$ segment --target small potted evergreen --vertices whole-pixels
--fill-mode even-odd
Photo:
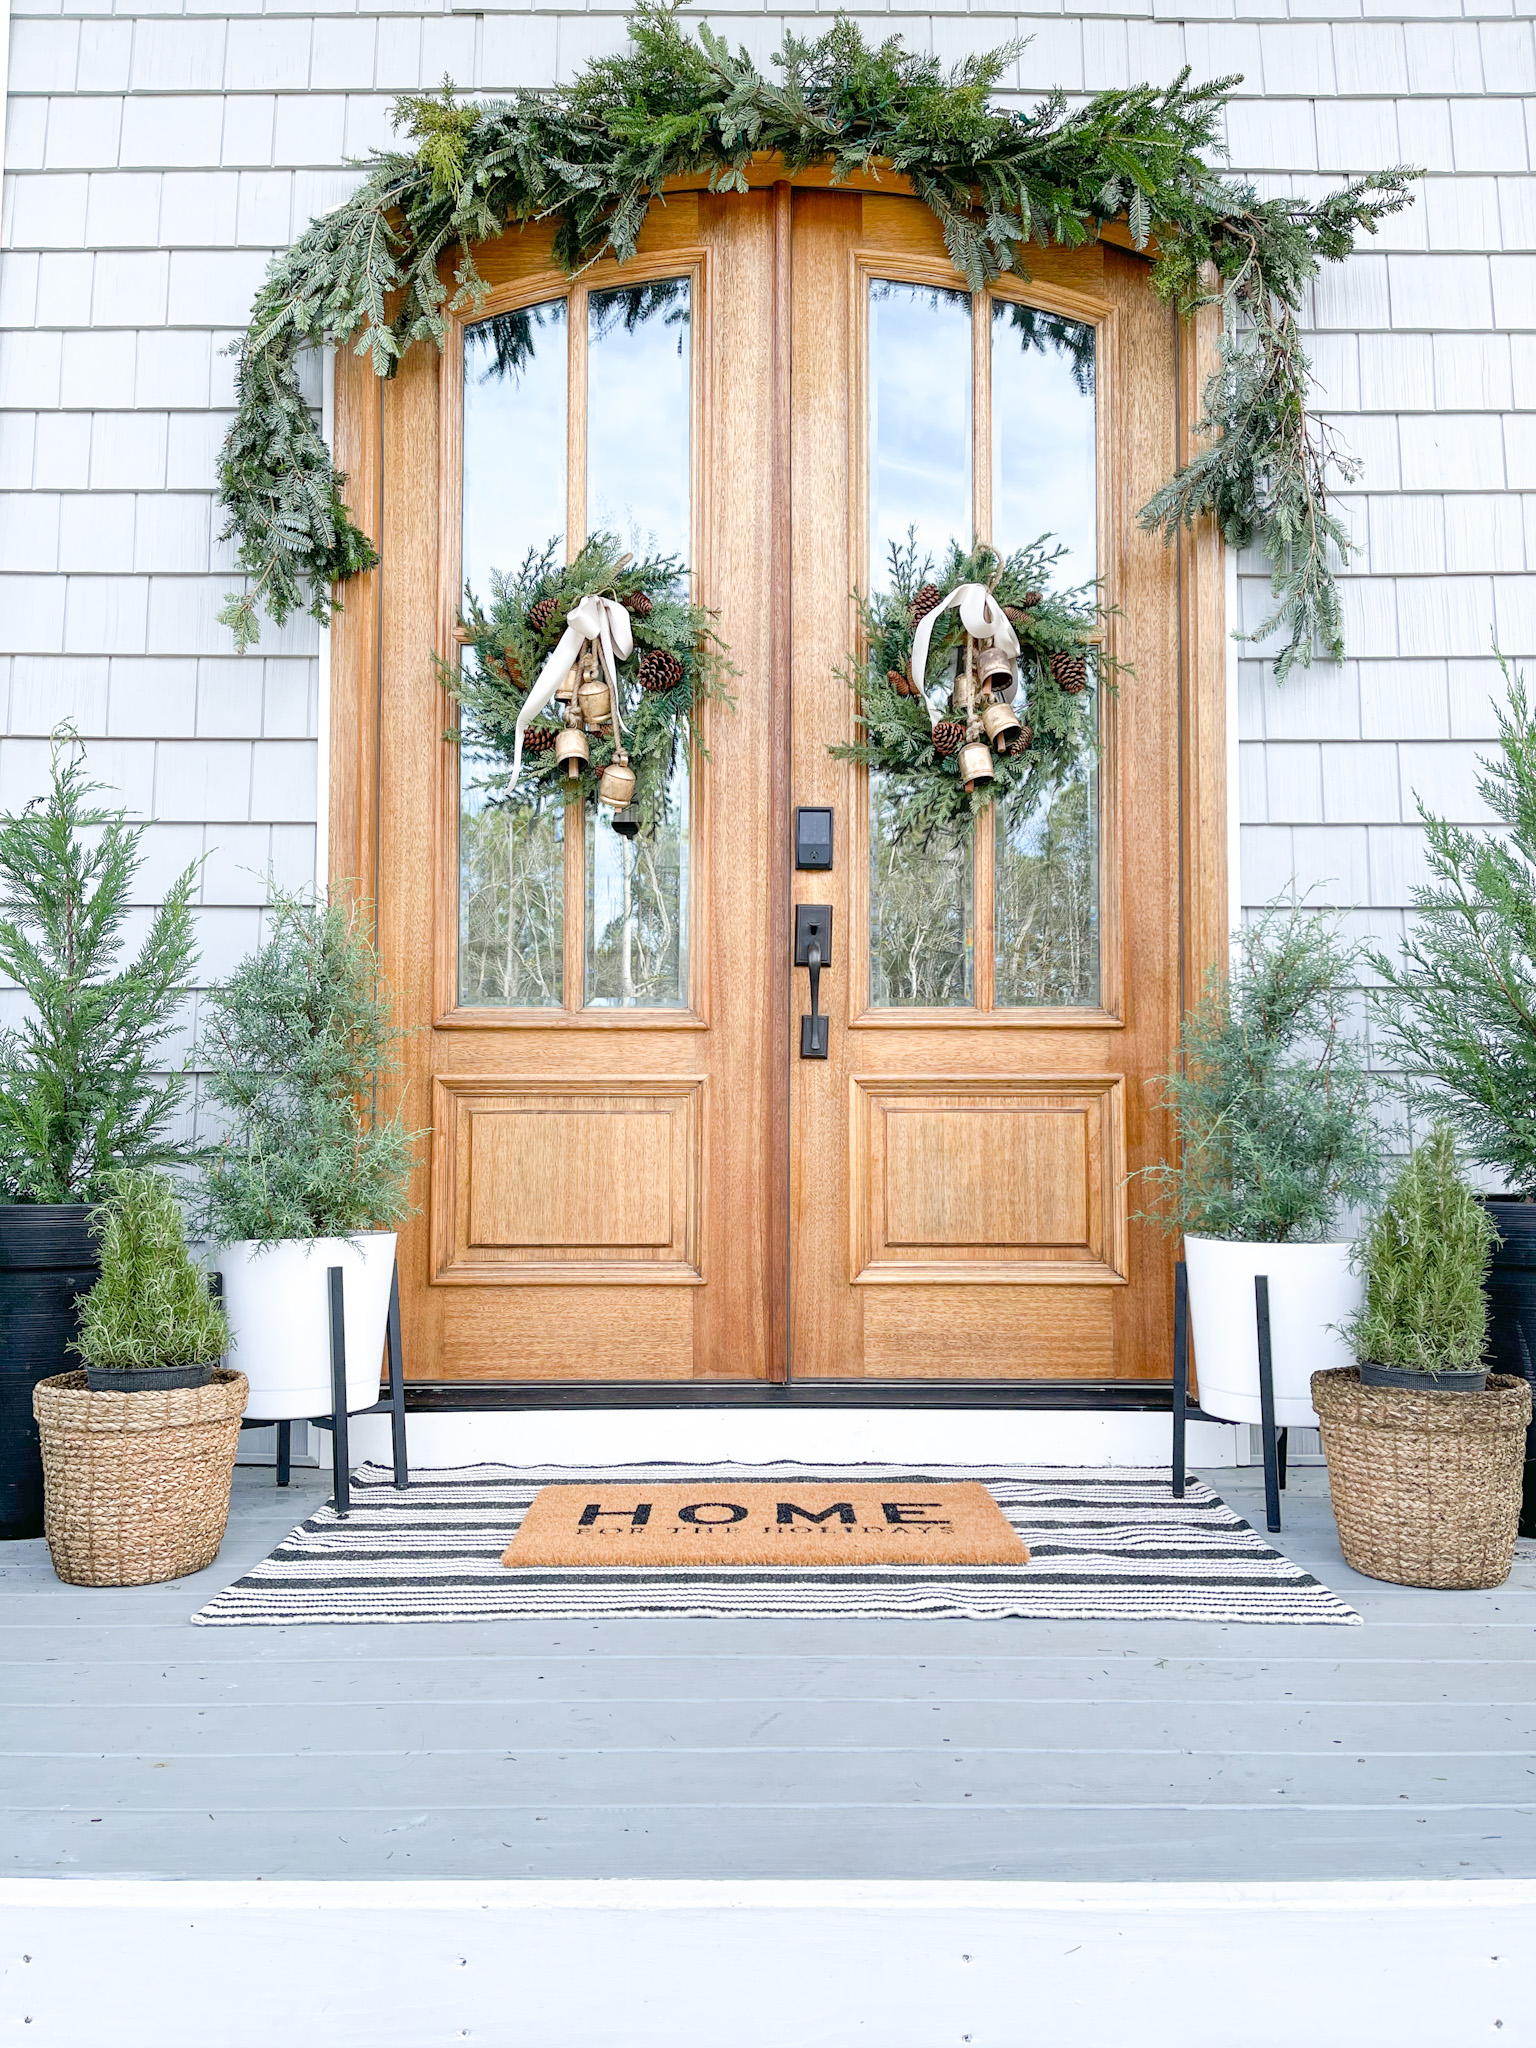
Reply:
[[[1415,890],[1411,937],[1399,958],[1374,957],[1381,980],[1383,1051],[1407,1074],[1414,1097],[1450,1123],[1467,1158],[1488,1172],[1502,1191],[1484,1199],[1497,1233],[1488,1279],[1490,1363],[1496,1371],[1536,1380],[1536,950],[1536,723],[1523,682],[1500,658],[1509,698],[1499,717],[1499,755],[1485,760],[1478,790],[1500,831],[1466,830],[1435,817],[1419,802],[1431,880]],[[1521,1535],[1536,1535],[1536,1431],[1534,1425],[1525,1453]]]
[[[1369,1201],[1379,1181],[1381,1142],[1372,1113],[1372,1087],[1359,1049],[1345,1025],[1348,1002],[1360,979],[1357,951],[1342,941],[1336,920],[1291,905],[1271,907],[1235,938],[1233,970],[1211,974],[1202,1000],[1186,1017],[1180,1053],[1163,1082],[1179,1140],[1180,1158],[1146,1174],[1159,1199],[1156,1221],[1183,1234],[1200,1404],[1208,1413],[1235,1422],[1260,1423],[1255,1277],[1268,1275],[1276,1424],[1315,1426],[1309,1382],[1317,1366],[1348,1363],[1349,1353],[1337,1329],[1359,1304],[1360,1283],[1351,1266],[1351,1244],[1329,1238],[1344,1211]]]
[[[33,1391],[45,1476],[47,1538],[56,1573],[69,1584],[130,1585],[178,1578],[211,1563],[222,1541],[246,1385],[243,1376],[218,1365],[229,1338],[224,1317],[187,1249],[179,1201],[168,1177],[145,1169],[115,1172],[107,1198],[90,1218],[100,1246],[100,1276],[83,1302],[77,1350],[85,1369],[44,1378]]]
[[[54,736],[48,792],[0,824],[0,977],[17,988],[26,1005],[15,1027],[0,1033],[0,1538],[37,1537],[43,1533],[43,1476],[32,1402],[37,1381],[64,1369],[78,1328],[78,1301],[97,1275],[97,1247],[90,1228],[91,1206],[107,1196],[116,1169],[184,1164],[190,1155],[173,1131],[186,1094],[186,1077],[170,1068],[169,1047],[196,960],[190,903],[197,869],[190,865],[171,886],[132,957],[124,957],[143,827],[128,824],[124,811],[100,807],[73,734],[62,727]]]
[[[1460,1173],[1452,1130],[1442,1123],[1405,1163],[1363,1244],[1364,1300],[1347,1328],[1359,1367],[1318,1371],[1312,1381],[1343,1555],[1352,1568],[1377,1578],[1415,1586],[1473,1588],[1502,1584],[1512,1565],[1531,1392],[1524,1378],[1488,1373],[1483,1361],[1488,1319],[1483,1284],[1497,1232]]]
[[[279,892],[270,911],[267,941],[205,998],[201,1058],[207,1070],[204,1093],[224,1122],[204,1161],[203,1220],[216,1252],[236,1354],[250,1385],[248,1416],[265,1420],[320,1416],[332,1411],[327,1269],[342,1267],[348,1412],[371,1406],[378,1395],[398,1223],[409,1213],[407,1188],[419,1136],[381,1106],[398,1069],[396,1030],[372,945],[356,911]]]

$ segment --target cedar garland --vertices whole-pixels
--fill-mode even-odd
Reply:
[[[1307,282],[1409,201],[1410,167],[1371,174],[1317,200],[1269,198],[1212,170],[1224,107],[1240,78],[1103,92],[1074,108],[1056,91],[1025,112],[991,103],[1018,43],[967,60],[950,70],[892,38],[873,48],[846,18],[811,42],[786,31],[773,79],[702,24],[696,42],[680,31],[673,6],[643,0],[630,19],[631,52],[590,60],[569,86],[462,104],[447,81],[439,98],[402,97],[394,116],[413,148],[374,152],[360,188],[276,259],[238,343],[237,409],[220,458],[220,497],[246,582],[220,612],[241,652],[257,639],[259,608],[279,623],[301,608],[326,623],[337,585],[376,562],[300,389],[297,360],[306,347],[352,346],[386,377],[417,341],[444,342],[450,313],[478,308],[486,294],[473,249],[511,227],[553,218],[557,256],[572,273],[606,256],[625,262],[668,179],[708,172],[711,190],[743,191],[755,155],[778,155],[790,171],[829,164],[834,180],[887,168],[905,177],[939,221],[951,259],[974,291],[1007,272],[1027,279],[1029,245],[1083,246],[1122,218],[1137,248],[1158,241],[1153,286],[1184,313],[1219,299],[1227,328],[1221,367],[1205,390],[1204,447],[1150,500],[1141,517],[1169,537],[1199,516],[1215,515],[1232,545],[1261,545],[1273,566],[1274,610],[1260,631],[1287,634],[1276,672],[1344,651],[1332,558],[1347,559],[1351,544],[1328,504],[1330,472],[1351,473],[1308,410],[1311,376],[1296,324]]]

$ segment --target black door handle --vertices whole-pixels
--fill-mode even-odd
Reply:
[[[804,1059],[827,1059],[829,1055],[829,1019],[819,1008],[819,989],[821,974],[830,963],[831,906],[796,904],[795,909],[794,961],[797,966],[804,966],[809,970],[811,1004],[810,1013],[801,1017],[800,1056]]]

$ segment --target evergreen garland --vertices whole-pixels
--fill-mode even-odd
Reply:
[[[871,600],[857,599],[868,654],[865,668],[852,663],[840,673],[858,697],[859,737],[829,751],[881,771],[893,782],[904,833],[925,845],[936,833],[955,833],[994,800],[1010,818],[1029,814],[1045,793],[1061,787],[1084,760],[1098,754],[1098,695],[1123,669],[1097,638],[1105,617],[1093,583],[1060,594],[1050,589],[1050,574],[1065,549],[1049,547],[1049,536],[1005,559],[985,545],[968,551],[953,541],[942,566],[918,558],[912,532],[905,547],[891,545],[889,587]],[[993,754],[994,779],[966,792],[956,751],[941,752],[952,661],[965,638],[957,609],[940,613],[928,647],[925,704],[896,685],[906,680],[922,592],[933,602],[967,581],[986,584],[1008,614],[1020,642],[1020,688],[1012,699],[1027,737],[1018,751]],[[1063,687],[1056,672],[1062,661],[1083,666],[1081,675],[1066,670],[1070,687]]]
[[[734,672],[709,612],[686,599],[686,572],[675,559],[656,557],[632,563],[615,536],[600,533],[589,537],[573,562],[565,565],[558,541],[528,555],[516,573],[494,573],[488,611],[468,592],[461,627],[467,657],[458,668],[439,663],[439,679],[466,714],[457,731],[449,731],[472,759],[493,765],[480,787],[492,802],[506,800],[518,712],[565,628],[567,612],[591,593],[618,598],[630,614],[634,653],[619,669],[623,747],[636,776],[634,801],[642,831],[653,832],[663,813],[678,752],[704,751],[698,716],[705,702],[732,703],[726,680]],[[512,801],[536,804],[554,798],[595,802],[602,771],[614,757],[615,739],[610,733],[589,735],[590,760],[577,777],[568,776],[553,754],[564,706],[556,702],[526,727],[521,774]]]
[[[1143,519],[1166,532],[1212,511],[1233,544],[1259,543],[1274,564],[1275,620],[1290,636],[1276,670],[1311,661],[1315,641],[1342,651],[1329,550],[1349,547],[1326,502],[1331,449],[1307,410],[1308,370],[1295,327],[1307,281],[1408,201],[1409,168],[1377,172],[1319,200],[1261,199],[1253,186],[1221,178],[1209,165],[1236,76],[1193,87],[1187,68],[1170,85],[1103,92],[1074,107],[1057,91],[1026,112],[993,107],[992,94],[1020,47],[1015,42],[947,70],[892,38],[872,48],[846,18],[809,43],[786,31],[773,80],[702,24],[697,42],[682,34],[671,7],[643,0],[630,19],[631,52],[591,60],[568,86],[461,105],[446,81],[440,98],[402,97],[394,117],[414,147],[374,153],[361,187],[275,260],[239,343],[237,412],[221,456],[220,493],[247,583],[221,613],[242,650],[256,639],[258,605],[279,622],[304,605],[324,623],[336,584],[376,561],[300,392],[296,359],[306,346],[352,346],[386,376],[416,341],[444,342],[450,312],[480,306],[486,290],[472,251],[510,227],[553,218],[557,256],[572,272],[604,256],[631,258],[650,207],[669,179],[708,172],[711,190],[745,190],[753,156],[774,153],[792,170],[829,165],[834,180],[890,166],[935,214],[954,263],[975,291],[1007,272],[1027,279],[1029,244],[1083,246],[1121,217],[1138,249],[1158,241],[1154,286],[1184,312],[1219,298],[1229,331],[1222,367],[1205,392],[1206,448],[1147,505]],[[452,287],[443,284],[438,261],[452,251]]]

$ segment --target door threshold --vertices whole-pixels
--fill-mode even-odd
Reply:
[[[419,1412],[475,1412],[576,1409],[761,1408],[993,1409],[1080,1412],[1172,1413],[1171,1381],[961,1381],[852,1379],[771,1383],[740,1381],[599,1381],[593,1382],[407,1381],[406,1409]],[[1207,1420],[1198,1406],[1190,1405],[1190,1420]]]

